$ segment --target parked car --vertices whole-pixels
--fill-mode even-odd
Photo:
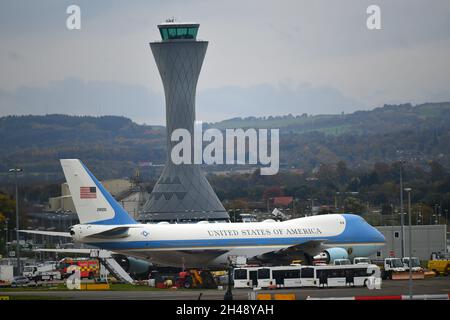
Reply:
[[[23,276],[15,276],[11,282],[11,287],[29,286],[30,281],[27,277]]]

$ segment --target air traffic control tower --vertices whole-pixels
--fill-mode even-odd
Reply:
[[[188,129],[193,139],[195,116],[195,102],[197,82],[208,45],[207,41],[196,40],[199,27],[198,23],[180,23],[169,21],[158,26],[162,39],[163,40],[149,43],[154,57],[164,86],[166,106],[167,154],[167,160],[163,171],[143,209],[143,220],[156,222],[161,221],[183,222],[208,220],[221,221],[229,221],[229,216],[201,170],[200,165],[192,164],[173,164],[171,157],[171,150],[178,142],[172,142],[170,138],[173,131],[179,128]]]

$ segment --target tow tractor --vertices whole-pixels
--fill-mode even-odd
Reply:
[[[408,275],[408,274],[405,269],[402,260],[399,258],[385,258],[384,261],[381,272],[382,279],[384,280],[388,279],[393,280],[407,279]]]
[[[412,279],[424,279],[424,270],[421,266],[420,261],[417,257],[412,257],[411,259]],[[405,269],[407,271],[408,275],[408,280],[409,278],[409,257],[403,257],[402,261]]]
[[[427,269],[431,270],[437,274],[437,275],[446,276],[450,274],[450,254],[448,253],[438,253],[440,254],[433,253],[432,255],[432,259],[428,261]]]
[[[416,257],[412,257],[411,259],[411,263],[412,271],[415,272],[423,272],[423,268],[421,267],[420,260]],[[402,259],[403,265],[404,263],[405,270],[409,271],[409,257],[405,257]]]
[[[183,271],[179,273],[176,282],[176,286],[180,288],[190,289],[191,288],[215,289],[217,289],[217,285],[210,271],[204,270],[190,270],[188,271]]]

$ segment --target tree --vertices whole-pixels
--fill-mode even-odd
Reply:
[[[12,199],[7,195],[6,194],[0,193],[0,223],[2,223],[2,216],[4,220],[7,217],[14,219],[15,219],[15,217],[13,213],[15,212],[15,201]]]
[[[363,205],[359,199],[353,197],[349,197],[344,200],[344,205],[345,211],[351,213],[360,214],[365,211],[365,206]]]
[[[429,165],[431,170],[431,180],[434,182],[439,180],[443,178],[441,177],[444,177],[446,173],[445,169],[441,164],[436,161],[430,161]]]
[[[345,162],[343,161],[339,161],[337,164],[336,171],[338,180],[341,185],[345,183],[347,183],[349,176],[349,171]]]

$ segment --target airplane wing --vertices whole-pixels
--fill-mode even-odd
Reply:
[[[297,244],[284,249],[282,249],[277,252],[286,253],[284,254],[289,253],[302,252],[307,253],[311,255],[315,255],[321,252],[322,246],[325,242],[326,241],[320,240],[311,240],[301,244]]]
[[[87,255],[93,257],[92,252],[93,250],[97,250],[98,252],[98,249],[90,249],[85,248],[71,249],[58,249],[43,248],[39,249],[36,249],[32,251],[39,252],[50,252],[59,253],[76,254],[80,254]],[[119,255],[116,252],[107,250],[101,250],[104,251],[108,256]]]
[[[65,237],[72,238],[72,237],[69,232],[61,232],[49,231],[31,230],[19,230],[19,232],[32,234],[36,234],[52,236]]]
[[[299,256],[306,254],[310,256],[314,256],[322,251],[323,245],[326,241],[322,240],[311,240],[304,243],[292,245],[292,246],[276,251],[269,252],[255,257],[257,260],[264,261],[272,261],[277,260],[279,261],[283,259],[291,260],[295,259]]]

